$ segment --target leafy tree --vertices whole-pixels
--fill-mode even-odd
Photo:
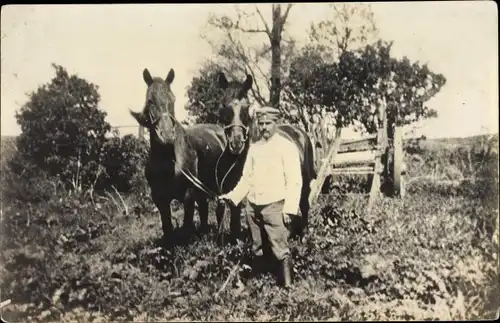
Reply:
[[[375,44],[367,46],[359,50],[342,52],[338,62],[318,64],[310,69],[304,70],[300,65],[302,61],[315,58],[306,52],[293,63],[287,89],[288,93],[301,93],[300,97],[310,115],[318,113],[323,109],[334,114],[336,126],[341,128],[359,123],[361,128],[371,133],[376,132],[375,116],[380,105],[386,103],[389,125],[407,125],[419,120],[436,116],[438,112],[423,105],[439,92],[446,80],[443,75],[432,72],[426,64],[411,63],[408,58],[398,59],[391,57],[390,52],[392,43],[379,41]]]
[[[328,19],[311,23],[309,33],[309,37],[312,43],[320,48],[322,53],[327,57],[331,59],[338,59],[344,52],[361,48],[376,41],[378,36],[378,29],[376,25],[373,11],[370,4],[366,3],[333,3],[329,5],[330,10]]]
[[[288,4],[283,9],[281,4],[271,4],[271,11],[272,19],[269,23],[257,5],[253,12],[236,9],[236,19],[226,16],[211,16],[208,22],[211,36],[214,29],[221,32],[223,36],[222,41],[211,40],[209,36],[203,36],[214,50],[217,56],[216,62],[220,69],[234,79],[243,79],[245,75],[250,74],[256,82],[251,91],[252,95],[259,104],[269,104],[279,107],[282,80],[287,73],[288,62],[295,49],[295,41],[285,34],[285,27],[292,4]],[[266,99],[266,92],[269,92],[269,99]]]
[[[147,185],[143,171],[148,154],[148,150],[145,142],[132,135],[126,135],[121,138],[117,136],[108,139],[103,146],[103,152],[100,158],[104,173],[96,184],[96,189],[107,189],[114,187],[121,192],[142,191]]]
[[[105,121],[106,113],[98,108],[100,97],[97,86],[75,75],[71,75],[61,66],[54,64],[56,75],[50,82],[39,87],[36,91],[29,94],[29,101],[15,115],[23,133],[17,138],[17,152],[11,163],[12,170],[16,173],[31,176],[41,171],[50,176],[58,176],[64,184],[72,184],[74,188],[80,187],[95,180],[99,165],[98,157],[105,140],[105,135],[110,131],[110,125]],[[31,175],[25,172],[31,168]]]
[[[311,73],[319,66],[338,62],[340,56],[345,52],[365,46],[376,39],[378,32],[370,4],[351,3],[343,4],[334,3],[329,5],[330,10],[328,19],[311,23],[309,31],[310,44],[303,47],[290,61],[289,76],[283,84],[283,104],[287,120],[292,123],[300,124],[308,131],[324,130],[325,123],[327,111],[317,104],[311,96],[314,87],[322,85],[311,83],[312,77]],[[315,113],[311,113],[314,109]]]
[[[218,119],[218,105],[223,91],[217,86],[217,77],[219,70],[218,66],[211,62],[206,62],[195,77],[194,76],[187,90],[188,101],[185,108],[188,112],[188,121],[195,123],[217,123]]]

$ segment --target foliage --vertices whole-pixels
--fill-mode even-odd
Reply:
[[[430,71],[426,64],[411,63],[406,57],[400,60],[392,57],[390,52],[392,44],[379,41],[373,45],[368,45],[360,50],[342,52],[338,62],[330,63],[310,64],[320,54],[312,50],[304,51],[292,64],[289,78],[284,91],[292,103],[298,92],[299,97],[309,116],[320,113],[325,110],[335,115],[336,126],[343,127],[354,125],[360,126],[362,130],[372,133],[376,130],[375,118],[381,105],[385,105],[390,125],[405,125],[413,123],[419,120],[436,116],[436,111],[423,105],[441,90],[446,81],[444,76]]]
[[[323,54],[330,55],[338,58],[346,51],[358,49],[374,42],[378,35],[378,29],[375,22],[374,14],[369,3],[334,3],[329,4],[330,10],[330,18],[320,21],[311,23],[309,34],[309,38],[313,44],[320,47]]]
[[[188,101],[185,108],[188,112],[188,118],[192,120],[195,123],[218,123],[218,115],[219,103],[221,100],[222,91],[218,85],[217,87],[217,78],[219,71],[218,66],[208,61],[192,80],[187,90]]]
[[[22,133],[17,139],[17,152],[11,164],[12,171],[29,179],[33,174],[27,172],[27,163],[50,176],[58,176],[61,182],[66,186],[75,189],[95,181],[98,169],[97,160],[110,126],[105,120],[106,113],[98,108],[100,98],[97,86],[75,75],[71,75],[61,66],[53,64],[57,74],[50,82],[41,86],[34,92],[29,95],[29,100],[16,114],[17,123],[21,126]]]
[[[330,194],[322,195],[311,211],[311,230],[306,243],[292,242],[296,285],[287,293],[274,286],[274,278],[268,273],[253,277],[249,271],[249,238],[246,229],[236,245],[216,245],[216,227],[207,235],[187,240],[182,238],[182,230],[176,229],[178,245],[170,250],[159,247],[157,240],[161,236],[160,221],[155,208],[146,197],[134,194],[122,197],[129,212],[125,212],[109,197],[96,196],[93,201],[84,195],[55,194],[49,200],[36,203],[21,203],[15,200],[5,200],[2,221],[5,237],[2,241],[0,286],[4,298],[10,298],[13,303],[2,309],[4,318],[9,318],[12,310],[19,312],[17,321],[95,321],[128,320],[132,321],[243,320],[262,321],[299,319],[310,320],[470,320],[480,318],[492,318],[500,303],[498,291],[498,243],[489,232],[482,229],[484,220],[498,213],[498,205],[486,204],[468,189],[452,196],[411,190],[404,201],[383,197],[370,214],[365,213],[366,198],[361,189],[353,195],[350,182],[340,182]],[[444,172],[458,157],[442,158],[449,152],[434,152],[422,141],[420,159],[437,161],[433,169],[408,161],[410,178],[429,175],[439,164]],[[471,174],[466,166],[457,170],[478,179],[488,176],[498,178],[497,168],[491,173],[479,171],[480,163],[474,159]],[[479,143],[474,152],[490,151],[491,160],[498,159],[498,153]],[[180,226],[180,214],[174,211],[173,220],[176,227]],[[215,225],[214,208],[210,206],[210,224]],[[468,150],[456,150],[464,159]],[[493,164],[489,159],[485,159],[483,165]],[[431,185],[439,185],[437,176]],[[235,274],[231,280],[229,274],[234,268]],[[417,181],[408,183],[410,190]]]
[[[8,198],[28,202],[39,202],[48,199],[59,191],[79,192],[88,191],[92,194],[93,190],[117,190],[121,192],[144,190],[144,167],[147,155],[147,147],[144,142],[132,136],[106,138],[111,126],[105,121],[106,113],[98,108],[99,98],[98,87],[74,75],[70,76],[62,66],[54,65],[56,76],[47,84],[43,85],[30,95],[30,99],[15,116],[21,126],[22,132],[15,140],[12,159],[2,161],[2,173],[5,174],[1,192]]]
[[[95,189],[109,189],[114,187],[120,192],[138,192],[146,186],[144,174],[144,170],[149,151],[145,142],[132,135],[127,135],[121,138],[119,137],[114,137],[107,140],[104,145],[100,157],[100,165],[103,169],[104,173]]]

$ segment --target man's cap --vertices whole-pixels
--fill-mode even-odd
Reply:
[[[262,120],[267,119],[274,120],[278,119],[280,112],[280,110],[272,107],[270,106],[264,106],[262,107],[257,109],[255,112],[257,119]]]

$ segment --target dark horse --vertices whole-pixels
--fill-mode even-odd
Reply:
[[[193,217],[196,201],[198,208],[202,231],[206,232],[208,228],[208,200],[213,197],[229,190],[235,185],[234,179],[231,187],[229,179],[221,189],[222,178],[232,176],[225,176],[232,165],[230,160],[221,157],[226,145],[226,140],[223,129],[219,126],[214,124],[201,124],[185,127],[176,120],[174,109],[175,97],[170,88],[175,76],[172,68],[165,79],[153,77],[146,68],[143,72],[143,77],[147,87],[145,106],[141,112],[130,112],[140,125],[149,130],[150,138],[150,151],[149,158],[145,171],[145,175],[150,186],[153,200],[161,215],[162,226],[165,242],[169,244],[173,229],[171,217],[171,201],[175,199],[182,202],[184,207],[184,216],[183,229],[188,233],[194,232]],[[219,222],[225,209],[225,204],[219,204],[217,208],[217,218]]]
[[[251,141],[256,139],[256,127],[254,126],[253,109],[250,104],[247,93],[251,89],[253,82],[252,78],[249,74],[243,83],[235,82],[230,82],[226,79],[225,74],[221,72],[218,77],[219,86],[224,92],[219,112],[219,120],[224,126],[228,149],[233,154],[239,157],[239,169],[243,167]],[[313,146],[306,132],[296,126],[290,125],[282,124],[278,126],[278,133],[289,139],[298,147],[301,163],[301,170],[303,182],[300,201],[301,221],[295,225],[295,231],[299,236],[303,238],[308,226],[309,204],[310,185],[311,181],[315,179],[317,174],[314,168]]]

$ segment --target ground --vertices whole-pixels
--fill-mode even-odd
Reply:
[[[93,322],[123,319],[136,321],[237,320],[265,321],[276,320],[296,320],[481,319],[498,317],[500,294],[493,286],[498,286],[498,150],[485,149],[489,144],[479,137],[471,140],[427,141],[407,154],[408,176],[408,193],[405,199],[381,198],[370,214],[366,213],[367,195],[365,178],[335,180],[331,192],[321,196],[312,209],[311,230],[306,243],[293,242],[295,285],[289,292],[276,287],[272,275],[268,272],[253,278],[249,273],[249,238],[245,229],[238,245],[218,244],[212,205],[209,233],[192,238],[169,250],[160,247],[160,219],[147,194],[123,196],[123,203],[115,192],[90,200],[89,195],[60,192],[48,201],[28,204],[2,198],[2,244],[0,285],[2,300],[11,299],[12,303],[1,310],[6,321],[72,321]],[[182,211],[176,211],[174,225],[182,225]]]

